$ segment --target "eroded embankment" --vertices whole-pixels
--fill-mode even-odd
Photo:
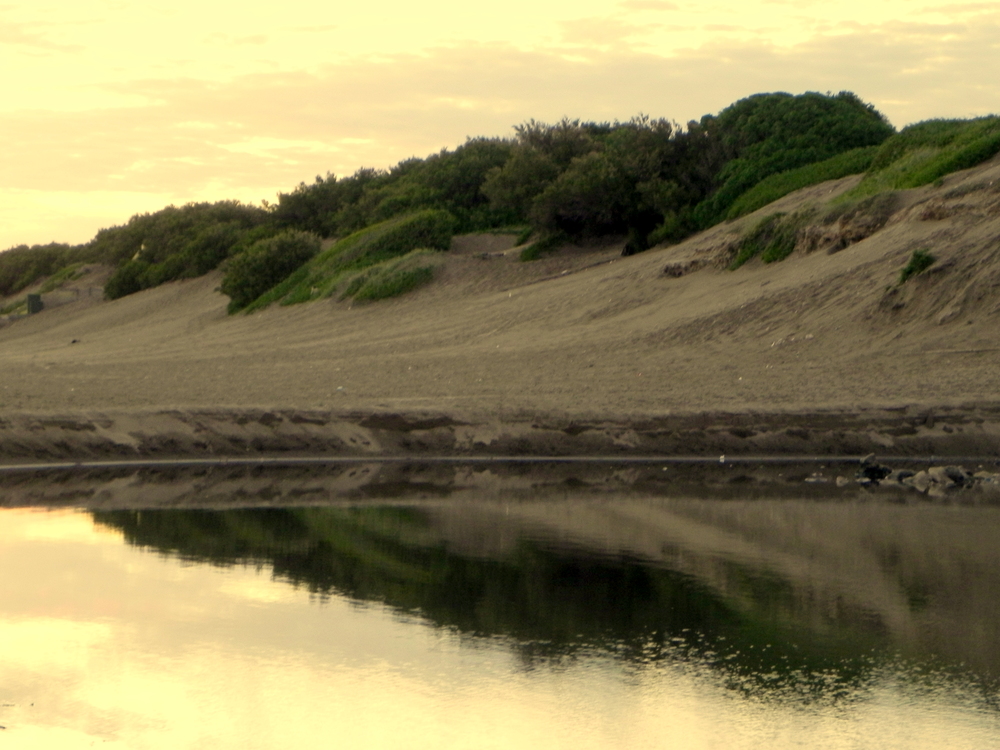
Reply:
[[[0,418],[0,464],[108,459],[245,457],[273,455],[300,456],[411,456],[415,459],[431,456],[720,456],[859,456],[874,452],[882,456],[965,456],[1000,457],[1000,402],[943,407],[908,407],[801,413],[709,413],[647,417],[588,417],[518,414],[499,418],[441,413],[337,412],[296,410],[216,410],[160,411],[136,414],[13,414]]]

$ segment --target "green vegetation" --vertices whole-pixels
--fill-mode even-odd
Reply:
[[[879,148],[863,180],[847,197],[865,196],[892,190],[913,188],[932,183],[952,172],[973,167],[1000,152],[1000,117],[992,116],[970,120],[933,120],[911,125],[889,139]]]
[[[264,209],[245,205],[232,201],[214,203],[191,204],[178,208],[172,206],[155,213],[134,216],[126,225],[100,231],[86,248],[88,254],[95,260],[118,266],[105,286],[105,294],[111,300],[173,280],[200,276],[215,268],[229,256],[238,253],[263,236],[277,231],[264,225],[269,221],[269,215]]]
[[[365,269],[405,255],[417,249],[444,250],[449,248],[456,222],[448,212],[437,210],[426,210],[385,221],[349,235],[318,255],[282,282],[260,294],[247,308],[248,312],[261,309],[275,302],[288,305],[334,295],[343,283]],[[421,272],[415,275],[422,277],[427,274]],[[404,274],[404,269],[399,269],[397,274]]]
[[[481,189],[489,172],[504,165],[511,155],[512,143],[503,139],[473,138],[453,151],[444,150],[425,159],[409,158],[387,171],[363,169],[344,179],[331,175],[318,177],[313,185],[300,184],[292,193],[281,194],[273,212],[273,220],[280,225],[312,231],[325,237],[347,235],[358,230],[400,215],[428,209],[447,211],[458,222],[454,230],[464,232],[488,229],[512,223],[513,214],[503,208],[494,209]]]
[[[69,265],[86,262],[86,255],[81,248],[59,243],[51,243],[47,245],[20,245],[0,253],[0,296],[9,296],[19,292],[43,278],[56,274]]]
[[[32,284],[83,263],[105,263],[115,268],[104,289],[111,300],[168,281],[199,276],[290,229],[341,241],[246,306],[252,310],[278,300],[286,304],[331,295],[347,277],[419,248],[447,249],[447,242],[425,239],[414,225],[399,232],[412,238],[381,246],[376,240],[395,223],[419,215],[447,216],[447,233],[495,230],[504,226],[523,229],[520,239],[539,238],[521,254],[525,260],[538,257],[563,241],[602,236],[626,237],[625,255],[665,242],[676,242],[715,223],[745,215],[799,188],[863,171],[863,181],[841,200],[852,205],[866,197],[936,182],[946,173],[976,165],[1000,151],[1000,117],[931,121],[911,126],[896,134],[880,113],[848,91],[834,95],[770,93],[751,96],[685,125],[641,115],[624,122],[583,122],[566,118],[552,125],[531,120],[515,127],[513,138],[471,138],[455,149],[403,161],[388,170],[362,169],[347,177],[326,176],[282,194],[275,205],[251,206],[234,201],[191,204],[133,216],[125,225],[103,229],[86,245],[20,246],[0,253],[0,296],[13,295]],[[774,260],[785,251],[747,248],[745,252]]]
[[[873,146],[847,151],[824,161],[815,163],[769,176],[739,197],[728,210],[726,218],[731,220],[753,212],[797,190],[827,181],[865,172],[871,164],[878,149]]]
[[[27,309],[27,297],[15,301],[1,308],[0,309],[0,315],[7,315],[18,312],[23,308],[26,313]]]
[[[759,256],[764,263],[768,263],[783,260],[794,251],[798,231],[810,214],[800,213],[789,215],[782,213],[775,213],[758,221],[742,239],[735,257],[728,268],[735,270],[753,258]]]
[[[726,162],[715,179],[716,187],[711,196],[694,207],[694,219],[700,229],[722,220],[739,197],[769,176],[828,159],[846,151],[880,144],[893,134],[893,130],[881,114],[849,92],[842,92],[834,97],[811,93],[795,97],[785,94],[760,94],[738,102],[720,113],[718,120],[721,144],[726,154]]]
[[[910,259],[901,271],[899,283],[905,283],[910,277],[921,273],[931,266],[937,259],[926,249],[917,249],[913,253]]]
[[[401,295],[431,281],[434,275],[434,270],[439,261],[440,252],[424,249],[417,249],[399,258],[381,262],[362,271],[350,280],[340,298],[345,299],[351,297],[359,301],[372,301]]]
[[[561,234],[551,234],[536,241],[522,249],[519,256],[520,261],[526,262],[539,259],[544,254],[552,252],[562,244],[566,242],[566,236]]]
[[[68,282],[79,278],[85,274],[87,270],[80,270],[84,263],[78,262],[64,267],[50,276],[42,286],[39,291],[44,294],[53,291]]]
[[[295,230],[287,230],[272,237],[257,242],[229,262],[221,285],[221,291],[230,297],[229,312],[234,313],[248,305],[269,289],[286,278],[320,251],[320,239],[315,235]]]

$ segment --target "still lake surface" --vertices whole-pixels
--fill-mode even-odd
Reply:
[[[131,472],[0,479],[0,748],[575,748],[1000,748],[1000,509],[994,496],[966,492],[930,499],[916,493],[806,485],[727,469],[664,483],[667,468],[561,467],[540,478],[537,471],[489,468],[391,469],[372,466],[359,470]]]

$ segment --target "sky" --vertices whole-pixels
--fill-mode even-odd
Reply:
[[[258,204],[329,173],[345,176],[364,166],[381,168],[462,144],[468,136],[512,136],[513,126],[529,119],[625,120],[640,113],[684,123],[758,92],[852,91],[876,106],[897,127],[934,117],[970,117],[1000,112],[1000,4],[994,2],[754,0],[524,0],[406,3],[378,0],[348,4],[303,0],[290,4],[224,0],[44,0],[0,2],[0,136],[5,149],[0,164],[0,248],[53,241],[84,243],[102,227],[125,223],[131,215],[189,202],[235,199]]]

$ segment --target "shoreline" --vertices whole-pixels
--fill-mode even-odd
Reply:
[[[711,412],[653,415],[585,415],[518,413],[503,416],[435,411],[264,409],[174,409],[116,412],[9,413],[0,419],[0,466],[98,461],[249,459],[252,463],[281,457],[310,459],[403,460],[549,459],[650,460],[717,460],[721,456],[759,460],[763,457],[851,459],[872,453],[903,459],[976,457],[983,460],[1000,457],[1000,401],[952,405],[916,405],[846,410]]]

